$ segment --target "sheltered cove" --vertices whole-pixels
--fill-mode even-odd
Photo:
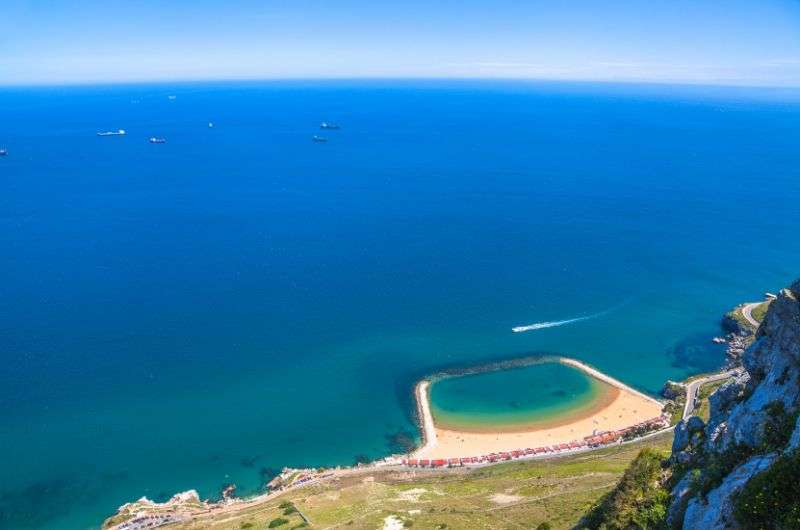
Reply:
[[[662,415],[663,403],[645,395],[577,360],[554,356],[528,358],[491,364],[458,371],[444,372],[420,381],[415,388],[420,427],[423,435],[423,444],[408,457],[407,464],[418,465],[421,460],[466,460],[491,461],[490,455],[513,454],[538,454],[605,444],[620,439],[628,433],[639,428],[656,428],[668,425],[668,420]],[[533,424],[527,429],[507,429],[455,430],[437,424],[431,412],[429,392],[431,384],[442,378],[500,370],[548,362],[557,362],[580,370],[609,387],[598,400],[591,405],[546,422]]]

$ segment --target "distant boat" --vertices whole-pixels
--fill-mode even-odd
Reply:
[[[174,100],[178,97],[174,95],[169,95],[168,98],[170,100]]]
[[[98,131],[97,136],[103,137],[112,136],[123,136],[127,134],[125,130],[124,129],[120,129],[117,131],[113,131],[99,132]]]
[[[7,149],[3,148],[0,148],[0,156],[6,156],[8,153]]]
[[[208,128],[213,128],[214,126],[213,122],[209,122],[208,124]]]
[[[152,137],[150,138],[149,139],[149,143],[154,144],[162,144],[166,143],[166,139],[165,138],[157,137]]]
[[[336,130],[340,129],[340,126],[336,124],[326,122],[322,122],[320,125],[320,129],[327,130]]]
[[[315,134],[312,138],[312,141],[316,143],[322,143],[327,142],[327,139],[323,137],[316,135]]]

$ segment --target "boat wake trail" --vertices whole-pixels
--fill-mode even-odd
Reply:
[[[569,319],[554,321],[548,321],[513,327],[512,332],[518,333],[536,330],[561,326],[587,320],[603,316],[624,305],[624,303],[594,314]]]

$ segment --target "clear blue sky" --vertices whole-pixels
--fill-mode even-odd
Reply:
[[[4,0],[0,6],[0,84],[57,83],[197,79],[354,77],[490,77],[800,86],[800,3],[796,0],[401,0],[393,2],[365,0]]]

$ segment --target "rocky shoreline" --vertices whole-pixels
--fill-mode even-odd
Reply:
[[[670,500],[666,521],[668,527],[684,529],[796,528],[798,503],[792,492],[799,477],[782,471],[773,474],[771,470],[781,462],[787,467],[800,460],[800,279],[770,299],[763,319],[751,334],[736,330],[736,336],[747,340],[733,343],[735,361],[742,369],[709,397],[710,409],[708,422],[696,416],[682,420],[676,427],[671,456],[665,468],[666,480],[664,487],[669,490]]]

